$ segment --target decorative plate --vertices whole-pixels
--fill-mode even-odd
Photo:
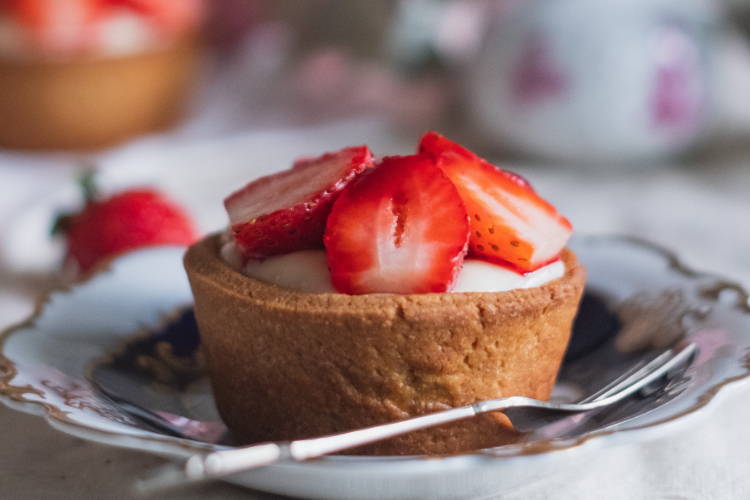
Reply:
[[[348,499],[471,498],[495,494],[564,470],[602,447],[653,439],[694,424],[708,415],[722,395],[747,381],[750,358],[750,310],[747,293],[738,285],[715,276],[687,270],[673,254],[647,243],[619,237],[593,237],[574,240],[571,245],[587,268],[589,279],[571,343],[553,398],[573,400],[594,392],[631,364],[685,338],[699,345],[699,355],[684,373],[662,389],[646,397],[631,398],[603,412],[574,416],[528,436],[519,444],[448,457],[327,457],[302,463],[282,463],[234,475],[230,482],[259,490],[305,498]],[[166,247],[133,252],[114,262],[109,270],[67,291],[52,292],[34,317],[2,334],[0,399],[10,407],[44,416],[55,428],[86,439],[141,450],[177,460],[225,446],[213,444],[216,433],[199,434],[194,440],[173,436],[168,429],[155,428],[134,415],[129,405],[116,403],[94,387],[105,384],[137,406],[205,422],[217,420],[209,387],[202,373],[194,322],[190,312],[191,294],[182,266],[183,248]],[[202,431],[213,431],[222,426],[203,425]]]

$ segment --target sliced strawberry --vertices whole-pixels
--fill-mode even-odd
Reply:
[[[430,157],[455,184],[465,203],[471,222],[470,255],[493,262],[507,263],[523,272],[531,272],[556,259],[572,232],[572,227],[568,220],[559,214],[553,206],[538,196],[526,180],[519,176],[499,169],[469,151],[434,132],[429,132],[420,141],[419,152]]]
[[[452,289],[466,253],[469,229],[467,212],[456,188],[426,156],[417,155],[402,157],[386,157],[376,168],[365,173],[347,187],[336,202],[327,223],[325,242],[334,287],[340,292],[350,294],[381,293],[417,293],[446,292]]]
[[[348,148],[316,158],[298,160],[291,169],[258,179],[228,197],[224,203],[230,218],[230,224],[241,252],[245,258],[259,258],[306,249],[324,248],[323,237],[327,218],[334,203],[345,186],[365,169],[373,166],[372,154],[366,146]]]

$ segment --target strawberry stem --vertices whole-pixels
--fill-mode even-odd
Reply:
[[[73,217],[71,214],[61,214],[57,216],[53,223],[50,233],[53,236],[60,234],[64,234],[67,230]]]
[[[95,167],[88,165],[84,165],[83,170],[78,179],[78,183],[82,189],[86,206],[95,201],[98,193],[95,181]],[[53,235],[64,234],[67,230],[71,222],[77,214],[68,212],[58,214],[53,223],[50,233]]]
[[[86,204],[93,202],[96,198],[97,194],[97,189],[94,178],[95,176],[95,169],[88,169],[80,175],[78,182],[82,189],[83,189],[84,197]]]

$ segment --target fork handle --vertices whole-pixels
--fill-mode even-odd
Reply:
[[[220,477],[241,471],[275,463],[283,456],[288,449],[288,445],[272,443],[263,444],[215,452],[204,456],[194,455],[186,462],[184,471],[188,480],[196,481],[213,477]]]
[[[408,433],[412,431],[422,429],[472,417],[477,414],[473,406],[466,406],[444,411],[420,416],[405,420],[323,437],[295,441],[290,444],[290,456],[296,460],[304,460],[355,447]]]
[[[425,415],[405,420],[323,437],[299,440],[286,444],[269,443],[214,452],[204,456],[196,455],[190,458],[185,465],[185,473],[188,479],[193,481],[221,477],[240,471],[271,464],[285,458],[300,461],[356,447],[414,431],[472,417],[478,413],[473,406],[465,406],[445,411]]]
[[[349,449],[423,429],[473,417],[478,414],[505,410],[512,407],[540,403],[525,397],[514,396],[474,404],[403,420],[328,436],[293,441],[289,443],[267,443],[213,452],[205,456],[195,455],[186,462],[185,473],[190,481],[221,477],[237,472],[271,464],[285,458],[301,461]]]
[[[633,393],[691,358],[696,352],[696,345],[691,343],[667,361],[661,356],[616,386],[620,393],[610,394],[614,389],[610,389],[594,401],[582,404],[558,404],[543,402],[520,396],[515,396],[479,402],[469,406],[465,406],[390,423],[328,436],[294,441],[288,444],[269,443],[214,452],[203,457],[195,456],[187,461],[185,472],[189,479],[196,480],[220,477],[237,472],[273,463],[283,458],[300,461],[352,448],[426,428],[472,417],[479,414],[524,407],[545,411],[566,412],[580,412],[607,405]]]

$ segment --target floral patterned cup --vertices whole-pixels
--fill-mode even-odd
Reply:
[[[718,16],[713,3],[702,0],[535,0],[521,3],[495,21],[475,64],[469,89],[471,117],[488,139],[525,154],[557,160],[627,162],[640,161],[673,155],[691,147],[705,131],[711,117],[711,52]]]

